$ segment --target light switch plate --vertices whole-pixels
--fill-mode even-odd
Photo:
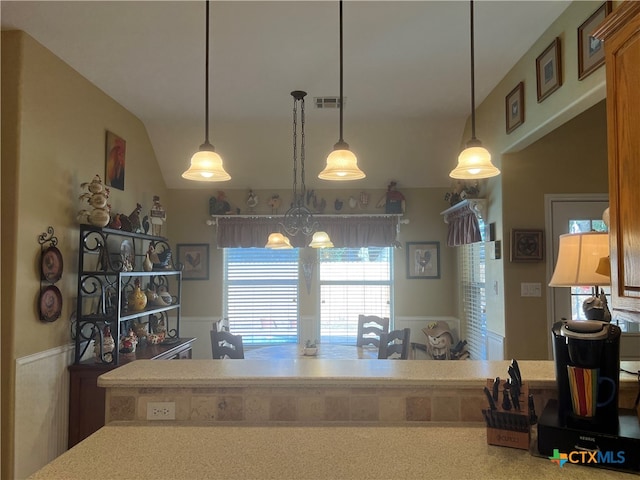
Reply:
[[[541,292],[542,288],[541,283],[521,283],[521,297],[541,297]]]

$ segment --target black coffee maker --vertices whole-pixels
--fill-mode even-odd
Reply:
[[[564,424],[570,427],[593,429],[599,431],[616,430],[618,426],[618,402],[621,329],[617,326],[604,321],[590,320],[564,320],[553,325],[552,332],[558,394],[558,412],[560,424]],[[572,397],[572,390],[575,386],[575,378],[570,378],[572,369],[567,367],[578,367],[578,369],[598,369],[600,380],[607,380],[608,385],[599,385],[596,395],[608,397],[604,405],[595,407],[595,414],[591,416],[576,414]]]

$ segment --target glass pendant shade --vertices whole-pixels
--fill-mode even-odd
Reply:
[[[330,239],[328,234],[323,231],[318,231],[313,234],[312,240],[308,247],[317,248],[333,248],[334,246]]]
[[[196,181],[223,181],[230,180],[230,175],[224,170],[222,158],[216,153],[211,145],[208,146],[204,145],[192,156],[189,169],[182,174],[183,178]]]
[[[333,151],[328,155],[326,166],[323,171],[319,173],[318,177],[325,180],[342,181],[361,179],[366,177],[365,173],[358,168],[357,159],[354,153],[349,150],[349,145],[343,142],[335,145]]]
[[[293,248],[288,238],[280,233],[273,233],[269,235],[267,245],[266,243],[265,248],[274,249],[289,249]]]
[[[469,142],[466,149],[461,152],[458,158],[458,163],[456,168],[450,172],[450,177],[457,179],[478,179],[494,177],[500,174],[500,170],[491,163],[491,155],[487,149],[486,150],[478,140],[477,142]]]

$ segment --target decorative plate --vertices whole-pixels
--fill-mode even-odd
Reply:
[[[50,246],[42,253],[41,260],[41,274],[43,279],[50,283],[55,283],[61,279],[63,268],[63,261],[61,253],[55,246]]]
[[[41,320],[47,322],[52,322],[56,320],[60,317],[62,308],[62,296],[60,290],[54,285],[49,285],[41,291],[40,296],[39,307]]]

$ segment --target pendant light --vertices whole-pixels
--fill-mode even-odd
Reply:
[[[325,169],[318,175],[319,179],[338,181],[342,181],[355,180],[365,178],[365,173],[358,168],[357,159],[354,153],[349,150],[349,145],[343,140],[343,108],[344,104],[343,91],[343,27],[342,0],[340,0],[339,5],[340,29],[340,103],[339,107],[340,121],[340,136],[338,141],[334,146],[334,150],[329,154]]]
[[[189,169],[182,174],[182,177],[189,180],[214,182],[231,180],[231,176],[224,170],[222,158],[215,152],[215,148],[209,141],[209,16],[209,0],[206,0],[206,7],[205,63],[205,142],[199,147],[199,151],[192,156]]]
[[[286,234],[292,237],[300,233],[306,236],[313,235],[312,241],[309,246],[315,248],[325,248],[333,246],[327,233],[319,231],[319,224],[311,212],[304,204],[306,195],[305,172],[305,104],[304,97],[308,94],[300,90],[290,92],[294,100],[293,111],[293,203],[284,215],[283,221],[278,225]],[[276,249],[282,249],[293,248],[289,239],[282,233],[276,232],[270,234],[265,248]],[[300,108],[300,182],[301,188],[298,192],[298,104]]]
[[[449,173],[450,177],[458,179],[479,179],[493,177],[500,174],[500,170],[493,165],[491,161],[491,155],[487,149],[483,147],[481,141],[475,137],[475,89],[474,66],[474,11],[473,0],[470,1],[471,45],[471,117],[472,137],[467,143],[466,148],[460,154],[458,158],[458,164],[456,168]]]

